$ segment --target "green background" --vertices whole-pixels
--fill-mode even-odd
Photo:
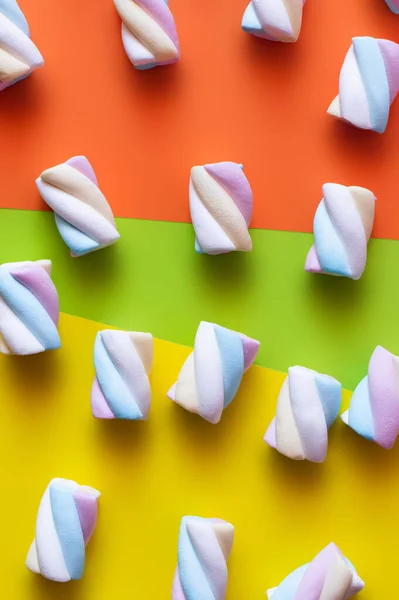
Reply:
[[[191,225],[124,219],[116,219],[121,238],[115,246],[87,256],[73,259],[57,232],[52,213],[10,210],[0,210],[0,262],[49,258],[53,261],[53,278],[59,292],[62,311],[71,314],[127,329],[149,331],[157,337],[191,346],[200,320],[209,320],[250,335],[262,341],[257,364],[282,371],[297,363],[337,377],[347,389],[352,389],[366,373],[369,358],[375,346],[380,344],[399,355],[398,319],[399,293],[397,281],[399,258],[399,245],[396,241],[370,240],[367,268],[361,280],[355,281],[335,277],[311,275],[304,272],[304,260],[314,237],[309,234],[256,230],[252,230],[253,252],[249,254],[235,253],[214,257],[196,254],[193,249],[194,237]]]

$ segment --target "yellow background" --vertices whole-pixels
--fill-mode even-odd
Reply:
[[[179,521],[184,514],[225,518],[236,526],[236,537],[229,565],[228,600],[261,599],[265,590],[275,585],[294,568],[309,560],[330,541],[335,541],[356,566],[367,586],[360,596],[363,600],[396,598],[397,541],[399,530],[399,445],[389,453],[362,439],[337,420],[331,431],[328,458],[323,465],[291,462],[264,444],[263,435],[275,411],[276,399],[285,374],[254,366],[245,376],[240,392],[216,427],[185,411],[166,398],[165,393],[174,381],[190,348],[158,340],[155,344],[155,361],[151,379],[154,398],[148,422],[98,421],[91,416],[90,392],[94,371],[91,353],[96,332],[105,326],[62,314],[60,329],[63,345],[60,351],[29,357],[0,357],[1,400],[0,405],[2,483],[1,505],[2,529],[2,558],[0,565],[3,597],[12,600],[108,600],[112,598],[169,599],[176,560]],[[88,548],[85,574],[81,581],[57,585],[29,572],[24,566],[26,553],[34,536],[36,512],[44,489],[52,477],[66,477],[101,490],[98,526]],[[344,407],[348,405],[349,393],[344,394]]]

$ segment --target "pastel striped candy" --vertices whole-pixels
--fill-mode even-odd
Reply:
[[[56,478],[51,481],[44,494],[39,507],[36,524],[36,536],[27,555],[26,564],[28,569],[49,579],[58,582],[66,582],[80,579],[83,575],[85,563],[85,547],[88,543],[94,531],[97,517],[97,503],[100,493],[95,489],[85,486],[81,486],[73,481]]]
[[[105,419],[115,419],[142,420],[147,418],[151,401],[151,393],[149,377],[153,361],[153,339],[150,333],[142,333],[111,330],[103,330],[97,334],[94,347],[94,361],[96,373],[91,392],[91,401],[93,414],[96,418]]]
[[[244,251],[248,252],[252,250],[252,242],[248,230],[252,214],[253,199],[250,185],[243,171],[243,166],[232,162],[221,162],[192,168],[189,189],[190,211],[196,237],[195,250],[200,253],[205,253],[213,255],[235,251]]]
[[[346,600],[354,596],[364,588],[364,583],[358,575],[354,567],[334,543],[331,543],[316,556],[311,563],[306,564],[294,571],[277,587],[267,591],[268,600]]]
[[[122,20],[122,40],[127,56],[136,69],[143,70],[174,63],[179,60],[180,54],[179,43],[175,23],[167,0],[114,0],[115,6]]]
[[[51,279],[51,261],[47,260],[33,262],[29,261],[4,264],[0,266],[0,352],[4,354],[29,355],[59,348],[61,344],[57,328],[59,317],[59,301],[57,291]]]
[[[226,593],[228,574],[226,562],[231,553],[234,537],[234,526],[227,522],[219,519],[209,519],[197,517],[187,516],[182,519],[179,536],[178,549],[178,564],[174,579],[172,591],[172,600],[224,600]]]
[[[261,38],[273,41],[288,42],[296,42],[299,36],[301,28],[303,8],[306,0],[252,0],[249,4],[243,16],[242,23],[242,28],[245,32]]]
[[[343,63],[339,80],[339,94],[331,104],[327,112],[336,118],[341,119],[361,129],[372,130],[381,134],[385,131],[388,121],[390,106],[394,100],[399,90],[399,45],[391,41],[369,37],[355,37]]]
[[[313,370],[298,366],[288,368],[288,374],[281,388],[277,403],[276,415],[269,427],[264,438],[267,444],[293,460],[307,460],[317,463],[323,462],[326,458],[328,443],[328,430],[337,418],[341,404],[342,390],[341,384],[335,379],[327,375],[322,375]]]
[[[62,238],[69,248],[73,257],[81,256],[106,247],[116,242],[119,238],[112,210],[99,188],[95,173],[88,160],[83,156],[76,156],[63,163],[44,171],[36,181],[37,187],[43,199],[54,211],[56,225]]]
[[[206,420],[214,424],[220,421],[223,411],[231,402],[238,391],[244,372],[250,368],[256,357],[259,347],[259,342],[242,334],[208,322],[201,322],[196,333],[194,350],[187,358],[179,374],[177,381],[168,392],[168,397],[190,412],[198,414]]]
[[[393,13],[398,14],[399,14],[399,0],[385,0],[385,1],[387,5]]]
[[[36,69],[42,66],[44,63],[42,56],[37,48],[30,38],[30,33],[28,24],[16,0],[0,0],[0,91],[25,78]]]
[[[373,228],[375,209],[375,195],[367,189],[355,186],[348,187],[337,184],[328,183],[323,186],[323,198],[318,207],[314,219],[314,234],[315,244],[311,248],[306,259],[305,270],[312,273],[320,273],[347,277],[356,280],[360,278],[366,266],[367,256],[367,245]]]
[[[399,358],[381,346],[377,346],[372,355],[368,367],[368,373],[357,386],[352,396],[349,410],[341,415],[342,420],[360,435],[371,441],[375,442],[387,450],[392,448],[399,433]]]

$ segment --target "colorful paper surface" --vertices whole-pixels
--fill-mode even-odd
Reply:
[[[263,435],[275,411],[277,395],[285,374],[254,366],[244,377],[240,391],[216,427],[187,412],[166,398],[166,392],[175,379],[190,348],[155,340],[155,359],[151,380],[154,397],[148,422],[99,422],[91,416],[90,391],[94,373],[92,351],[96,333],[104,325],[61,314],[60,332],[63,346],[59,351],[30,357],[0,357],[1,400],[0,405],[2,473],[4,489],[1,499],[3,540],[7,550],[3,553],[0,569],[3,597],[25,600],[107,600],[112,597],[169,598],[177,556],[177,541],[180,518],[186,514],[226,518],[236,526],[236,539],[229,565],[228,599],[261,598],[267,587],[275,585],[291,570],[310,559],[325,545],[333,539],[354,563],[366,582],[365,598],[391,597],[395,589],[396,539],[399,532],[399,483],[397,472],[399,445],[389,453],[355,435],[340,421],[331,428],[328,458],[324,465],[291,462],[263,443]],[[84,578],[79,582],[57,585],[29,572],[24,566],[26,553],[35,533],[36,510],[48,480],[56,476],[76,479],[101,490],[98,525],[88,548]],[[348,406],[349,394],[345,391],[343,407]]]
[[[52,214],[26,211],[0,211],[0,263],[15,260],[51,258],[53,262],[53,278],[59,291],[62,311],[125,328],[148,330],[160,338],[191,346],[200,320],[208,320],[242,332],[261,341],[257,364],[285,372],[292,365],[299,364],[335,376],[349,389],[353,389],[367,371],[368,360],[378,343],[399,355],[399,332],[398,325],[399,287],[395,284],[399,258],[399,246],[395,241],[371,240],[366,271],[359,281],[304,273],[305,257],[313,242],[313,235],[252,230],[253,252],[248,254],[233,253],[217,257],[195,254],[194,249],[194,235],[191,225],[116,219],[121,238],[115,246],[81,258],[72,259],[66,246],[57,232]]]
[[[51,257],[63,312],[60,329],[63,343],[61,351],[25,358],[0,356],[0,405],[2,473],[3,558],[0,562],[1,590],[5,598],[24,600],[107,600],[114,597],[169,598],[176,561],[179,521],[184,514],[222,517],[236,525],[236,539],[229,567],[228,600],[259,598],[293,569],[311,558],[333,539],[356,566],[367,585],[362,598],[395,598],[396,542],[399,518],[398,444],[390,453],[363,440],[338,421],[331,430],[328,458],[324,465],[291,462],[266,446],[262,437],[274,413],[283,373],[255,366],[245,377],[240,392],[216,428],[176,406],[165,397],[189,351],[199,320],[208,319],[258,338],[262,342],[257,364],[284,371],[295,363],[337,376],[349,390],[365,375],[372,350],[379,343],[399,355],[397,273],[399,261],[399,244],[385,240],[371,240],[367,270],[359,282],[304,274],[303,265],[313,239],[306,233],[252,230],[254,253],[212,257],[196,255],[188,208],[188,182],[191,165],[230,159],[243,163],[255,193],[253,228],[309,232],[326,181],[369,187],[378,197],[374,237],[399,239],[399,211],[396,203],[399,101],[392,106],[387,132],[382,136],[355,130],[328,117],[325,111],[338,91],[339,71],[353,35],[366,34],[398,41],[396,20],[381,0],[307,1],[301,37],[295,45],[271,44],[244,34],[239,27],[246,2],[231,0],[195,4],[171,0],[182,48],[182,61],[175,67],[136,73],[125,55],[120,36],[120,20],[111,1],[92,3],[21,0],[34,40],[44,55],[45,67],[0,95],[2,190],[0,210],[0,262]],[[35,534],[35,520],[40,498],[51,477],[72,478],[101,489],[99,525],[88,548],[84,580],[63,586],[48,582],[24,569],[25,555]],[[172,342],[156,341],[152,380],[153,404],[148,423],[98,422],[91,416],[92,350],[96,332],[104,326],[77,316],[125,328],[148,331]],[[115,247],[80,259],[71,259],[33,182],[42,170],[77,154],[87,154],[116,216],[148,220],[116,219],[122,238]],[[342,409],[350,403],[346,391]]]
[[[121,21],[111,0],[87,3],[21,0],[34,40],[44,56],[45,66],[28,79],[0,95],[1,166],[3,171],[0,207],[39,209],[46,208],[34,186],[35,178],[45,169],[78,154],[85,154],[93,165],[101,187],[117,216],[169,221],[188,221],[188,183],[191,166],[229,159],[243,164],[254,191],[254,228],[311,232],[314,213],[321,198],[321,184],[331,182],[369,187],[378,198],[374,237],[399,239],[399,210],[394,191],[399,188],[398,152],[399,101],[393,103],[387,131],[383,136],[356,130],[332,119],[325,111],[338,92],[339,73],[353,36],[366,35],[399,41],[396,18],[381,0],[357,0],[309,1],[305,4],[301,36],[295,45],[265,42],[242,32],[240,24],[248,0],[223,0],[193,3],[177,0],[169,2],[178,28],[182,57],[176,66],[143,72],[135,72],[124,51],[121,39]]]

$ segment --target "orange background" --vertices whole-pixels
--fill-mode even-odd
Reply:
[[[338,73],[353,35],[370,35],[399,41],[399,17],[390,13],[383,0],[308,0],[304,9],[304,19],[300,40],[292,45],[264,42],[243,33],[239,25],[248,0],[170,0],[181,43],[182,59],[178,65],[144,72],[135,71],[124,53],[120,33],[120,20],[111,0],[20,0],[20,4],[31,26],[32,37],[44,56],[45,67],[0,95],[0,161],[2,173],[1,207],[35,209],[45,209],[33,183],[39,172],[76,154],[85,154],[93,164],[101,186],[117,216],[176,221],[189,221],[187,184],[191,165],[230,159],[243,163],[255,196],[253,227],[309,232],[316,207],[321,197],[321,185],[326,181],[367,186],[379,197],[374,236],[399,239],[399,214],[396,197],[399,189],[399,100],[393,105],[387,132],[383,135],[358,131],[327,116],[325,111],[338,90]]]

